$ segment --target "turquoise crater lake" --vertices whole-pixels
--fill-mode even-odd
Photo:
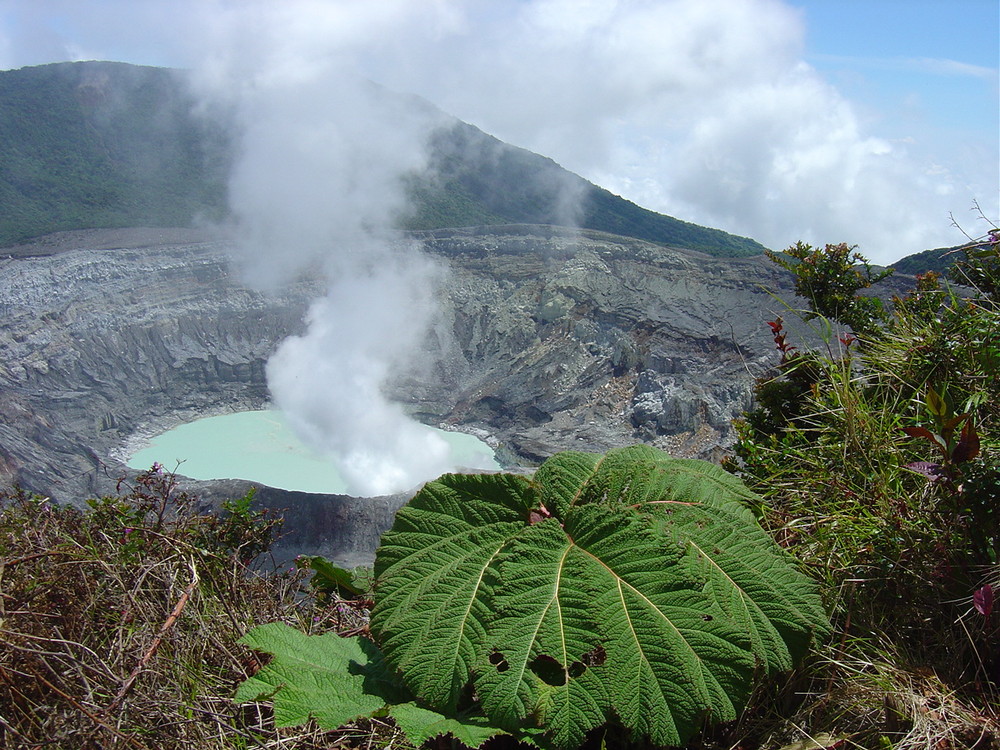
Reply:
[[[332,460],[317,453],[300,441],[278,411],[264,410],[242,412],[204,418],[182,425],[152,438],[146,446],[131,455],[127,461],[128,468],[139,470],[149,469],[156,462],[165,468],[196,480],[241,479],[282,489],[315,493],[342,494],[347,493],[347,484]],[[501,469],[491,448],[473,435],[427,427],[446,441],[450,448],[451,462],[455,467],[497,470]]]

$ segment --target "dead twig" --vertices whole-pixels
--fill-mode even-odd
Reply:
[[[55,556],[59,555],[64,556],[76,554],[72,551],[54,550],[48,550],[31,554],[18,558],[5,561],[0,561],[0,569],[12,567],[32,560],[50,556]]]
[[[143,656],[124,682],[112,702],[100,713],[106,716],[116,709],[134,684],[136,680],[152,659],[166,635],[176,622],[190,598],[199,581],[198,573],[192,564],[190,567],[192,579],[178,600],[169,616],[164,622],[156,636]]]
[[[34,677],[41,682],[94,722],[95,725],[108,731],[120,739],[141,750],[145,750],[145,748],[133,738],[120,732],[113,727],[104,722],[100,717],[89,710],[72,697],[39,674]]]

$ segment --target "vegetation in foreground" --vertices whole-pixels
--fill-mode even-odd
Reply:
[[[790,669],[829,628],[818,588],[760,527],[750,509],[759,499],[717,465],[692,459],[676,459],[649,446],[639,445],[599,454],[563,451],[547,459],[530,479],[519,474],[447,475],[426,484],[398,515],[376,553],[370,640],[310,638],[282,626],[254,629],[247,639],[275,657],[274,662],[240,688],[239,697],[273,696],[278,723],[295,725],[314,715],[329,729],[358,716],[391,715],[415,744],[446,731],[473,748],[499,736],[543,747],[571,750],[598,736],[671,747],[688,742],[707,722],[736,721],[754,685]],[[340,681],[339,690],[316,689]]]
[[[825,592],[837,631],[813,672],[820,698],[804,703],[797,720],[829,728],[845,738],[845,747],[940,748],[997,748],[1000,701],[1000,651],[993,593],[1000,589],[1000,301],[1000,232],[993,228],[983,239],[966,245],[950,273],[955,288],[933,271],[918,277],[916,288],[888,306],[860,293],[878,279],[855,249],[842,244],[816,249],[800,244],[773,259],[795,274],[797,293],[810,303],[805,315],[825,342],[824,351],[801,350],[788,337],[780,319],[770,323],[780,359],[773,376],[757,382],[757,408],[737,425],[740,438],[730,468],[764,498],[764,521],[776,538],[806,561]]]
[[[858,295],[872,279],[854,249],[840,245],[817,249],[799,244],[777,259],[794,273],[827,349],[807,352],[789,340],[780,320],[772,321],[778,360],[774,375],[758,383],[758,408],[742,420],[736,458],[727,465],[754,491],[760,523],[780,545],[802,561],[832,618],[833,634],[790,672],[755,679],[743,713],[704,728],[684,745],[692,750],[826,748],[981,750],[1000,747],[1000,652],[993,593],[1000,587],[1000,468],[1000,380],[1000,234],[970,245],[954,271],[961,293],[935,275],[923,276],[911,294],[885,307]],[[220,517],[199,515],[194,500],[176,492],[169,475],[152,470],[119,497],[97,500],[83,512],[15,493],[5,499],[0,525],[0,745],[15,748],[231,748],[412,747],[414,743],[395,720],[374,706],[363,719],[326,731],[312,721],[281,729],[323,708],[306,702],[291,722],[277,682],[259,696],[259,683],[282,666],[282,649],[250,636],[262,651],[247,649],[247,633],[263,623],[285,623],[301,634],[342,633],[333,642],[357,645],[363,653],[345,657],[348,675],[378,657],[367,645],[369,590],[322,560],[303,560],[302,569],[260,575],[248,567],[279,530],[274,521],[252,510],[251,498],[234,501]],[[548,659],[526,659],[542,694],[568,686]],[[524,533],[538,540],[559,506],[543,502]],[[602,655],[595,648],[582,654],[575,674],[592,674]],[[621,735],[594,729],[584,743],[623,746]],[[391,640],[393,614],[377,611],[373,630]],[[483,740],[453,724],[438,727],[475,745]],[[511,654],[497,651],[490,662],[501,676]],[[602,595],[590,577],[584,580],[596,603]],[[281,684],[290,685],[305,671],[297,666]],[[323,691],[343,688],[329,673]],[[407,605],[435,592],[421,587]],[[547,740],[528,734],[521,739],[545,745]],[[428,744],[443,743],[427,730]],[[838,330],[849,319],[857,330]],[[304,567],[316,571],[307,584]]]
[[[174,477],[156,467],[140,475],[120,496],[93,500],[84,511],[18,492],[3,496],[0,517],[0,747],[93,750],[108,748],[328,748],[316,731],[275,732],[268,710],[233,704],[234,687],[258,667],[254,653],[236,642],[251,626],[283,620],[304,627],[344,628],[351,615],[298,596],[304,573],[296,569],[259,576],[248,564],[267,550],[281,524],[263,511],[250,510],[252,496],[228,503],[222,515],[199,514],[194,498],[176,490]]]

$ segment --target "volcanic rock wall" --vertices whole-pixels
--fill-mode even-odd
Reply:
[[[422,238],[428,251],[448,260],[452,273],[442,305],[447,319],[440,338],[437,377],[413,386],[409,392],[430,401],[429,413],[456,422],[482,422],[492,427],[519,456],[539,461],[560,449],[601,450],[638,441],[653,443],[678,455],[710,458],[732,441],[731,420],[749,406],[753,378],[776,361],[766,323],[783,307],[766,290],[793,298],[788,276],[764,259],[721,259],[593,232],[575,233],[549,228],[509,227],[501,234],[492,229],[430,233]]]
[[[109,491],[123,470],[117,451],[127,439],[148,430],[155,432],[201,415],[257,407],[265,401],[264,363],[278,341],[298,328],[313,290],[307,282],[270,299],[232,283],[224,243],[203,233],[147,231],[80,231],[28,248],[11,248],[11,257],[0,261],[2,324],[0,335],[0,484],[16,483],[61,500],[77,500],[88,493]]]
[[[776,360],[765,323],[781,306],[766,290],[792,299],[787,277],[764,259],[725,260],[597,233],[513,226],[430,232],[419,236],[427,251],[449,269],[436,293],[441,311],[425,344],[427,363],[397,377],[387,389],[422,421],[481,430],[497,438],[511,463],[531,464],[561,449],[603,450],[641,440],[686,456],[717,457],[731,441],[730,421],[749,405],[753,377]],[[0,254],[0,486],[15,484],[69,503],[112,489],[126,472],[121,460],[129,443],[199,416],[263,407],[268,399],[263,366],[284,337],[301,332],[307,304],[324,290],[321,280],[306,278],[270,296],[243,287],[230,272],[225,238],[190,230],[104,230],[57,235]],[[271,493],[269,503],[281,505],[282,493]]]

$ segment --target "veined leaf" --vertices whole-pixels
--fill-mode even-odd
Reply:
[[[687,547],[690,565],[705,582],[703,589],[737,626],[749,636],[753,653],[771,671],[786,671],[804,655],[813,636],[826,633],[826,617],[812,581],[795,569],[785,554],[763,530],[724,510],[704,505],[678,506],[663,506],[664,530]]]
[[[574,679],[567,674],[566,703],[572,699],[573,682],[591,678],[600,688],[589,692],[606,698],[605,721],[616,715],[625,726],[661,745],[680,744],[695,731],[707,715],[719,720],[735,719],[747,693],[754,666],[747,636],[732,626],[702,589],[702,583],[685,564],[684,549],[654,529],[647,519],[632,511],[590,505],[573,509],[566,519],[565,532],[571,539],[565,588],[574,587],[574,596],[564,596],[565,608],[582,620],[576,627],[593,632],[591,652],[598,647],[603,659]],[[578,744],[574,725],[554,724],[553,740],[566,747]],[[562,734],[572,742],[559,742]]]
[[[551,511],[563,517],[571,506],[594,499],[581,497],[586,488],[586,482],[580,479],[592,476],[600,465],[608,457],[597,454],[569,451],[557,454],[548,459],[535,473],[534,480],[536,485],[540,490],[540,501]]]
[[[391,666],[399,669],[407,685],[431,706],[449,714],[472,688],[489,720],[511,731],[537,724],[557,747],[575,747],[590,729],[612,720],[658,744],[682,744],[707,718],[734,719],[744,703],[757,666],[784,670],[827,625],[816,588],[756,524],[747,506],[760,503],[739,481],[710,463],[673,459],[656,449],[640,446],[598,455],[572,452],[555,455],[529,480],[511,475],[447,476],[429,484],[401,511],[376,556],[376,604],[371,624]]]
[[[503,730],[489,725],[483,717],[475,717],[459,719],[446,717],[439,713],[423,708],[412,702],[408,702],[391,706],[388,712],[413,745],[419,747],[429,740],[441,736],[450,735],[467,747],[477,748],[491,738],[500,734],[507,734]]]
[[[319,636],[309,636],[282,623],[271,623],[252,630],[239,641],[250,648],[276,655],[271,663],[239,686],[235,698],[237,702],[256,700],[262,697],[273,698],[275,722],[278,727],[297,726],[314,716],[321,726],[332,729],[361,716],[368,716],[385,705],[387,699],[382,690],[372,689],[374,681],[391,691],[391,682],[379,680],[380,654],[374,645],[359,638],[344,638],[332,633]]]
[[[525,529],[512,542],[511,550],[491,573],[496,577],[486,649],[475,671],[475,686],[487,717],[509,730],[521,727],[534,713],[542,726],[553,728],[553,741],[560,746],[579,745],[588,729],[604,724],[609,704],[596,669],[584,668],[587,655],[603,647],[588,610],[595,592],[580,585],[582,560],[577,557],[574,546],[556,519],[548,519]]]
[[[254,628],[240,641],[251,648],[275,655],[274,659],[258,673],[241,684],[234,699],[238,702],[265,699],[273,701],[275,722],[278,727],[299,726],[313,717],[323,729],[335,729],[355,719],[387,714],[392,717],[410,741],[417,746],[436,736],[450,735],[469,747],[476,748],[492,737],[505,732],[478,715],[451,717],[417,706],[391,673],[386,669],[380,652],[374,644],[360,637],[343,638],[331,633],[317,636],[308,636],[283,623],[272,623]]]
[[[379,631],[379,643],[412,691],[432,706],[448,712],[455,712],[485,639],[484,624],[490,619],[491,588],[496,578],[489,573],[509,541],[527,524],[535,496],[528,479],[515,475],[448,475],[428,483],[398,515],[392,529],[383,535],[376,559],[376,604],[372,613],[372,626]]]
[[[554,455],[537,470],[535,477],[543,502],[564,515],[568,507],[588,503],[606,503],[638,507],[646,503],[698,503],[716,505],[751,520],[750,509],[760,505],[761,500],[738,479],[718,466],[694,459],[675,459],[663,452],[644,444],[612,451],[605,455],[565,452]]]

